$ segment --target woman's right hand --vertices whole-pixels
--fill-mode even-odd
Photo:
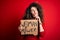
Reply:
[[[19,25],[18,29],[21,33],[22,28],[20,23],[20,27]]]

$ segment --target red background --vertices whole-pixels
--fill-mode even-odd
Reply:
[[[1,11],[0,11],[0,40],[22,40],[22,39],[20,39],[21,37],[19,36],[18,25],[19,25],[19,21],[22,18],[26,9],[29,6],[30,3],[37,1],[42,7],[43,8],[43,14],[44,14],[44,23],[45,23],[44,29],[45,29],[45,34],[43,38],[41,38],[41,40],[60,40],[60,29],[59,28],[60,28],[59,22],[60,22],[59,20],[60,20],[59,18],[60,16],[59,16],[59,11],[60,9],[59,9],[60,1],[59,0],[14,0],[12,1],[12,0],[1,0],[0,3],[1,6],[0,7]],[[34,38],[33,40],[35,40]],[[18,36],[19,36],[19,37]],[[18,38],[18,39],[17,38]]]

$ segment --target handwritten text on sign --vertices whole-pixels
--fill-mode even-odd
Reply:
[[[21,20],[20,28],[21,27],[22,28],[21,31],[21,35],[38,35],[38,20]]]

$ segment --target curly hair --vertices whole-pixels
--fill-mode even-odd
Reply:
[[[31,7],[36,7],[38,11],[38,15],[40,18],[42,23],[43,21],[43,19],[42,8],[39,4],[34,2],[35,3],[31,3],[29,7],[26,9],[23,19],[34,19],[34,18],[31,12]]]

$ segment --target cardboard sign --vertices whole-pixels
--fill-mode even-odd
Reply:
[[[20,23],[21,31],[21,35],[38,35],[38,20],[21,20],[21,25]]]

